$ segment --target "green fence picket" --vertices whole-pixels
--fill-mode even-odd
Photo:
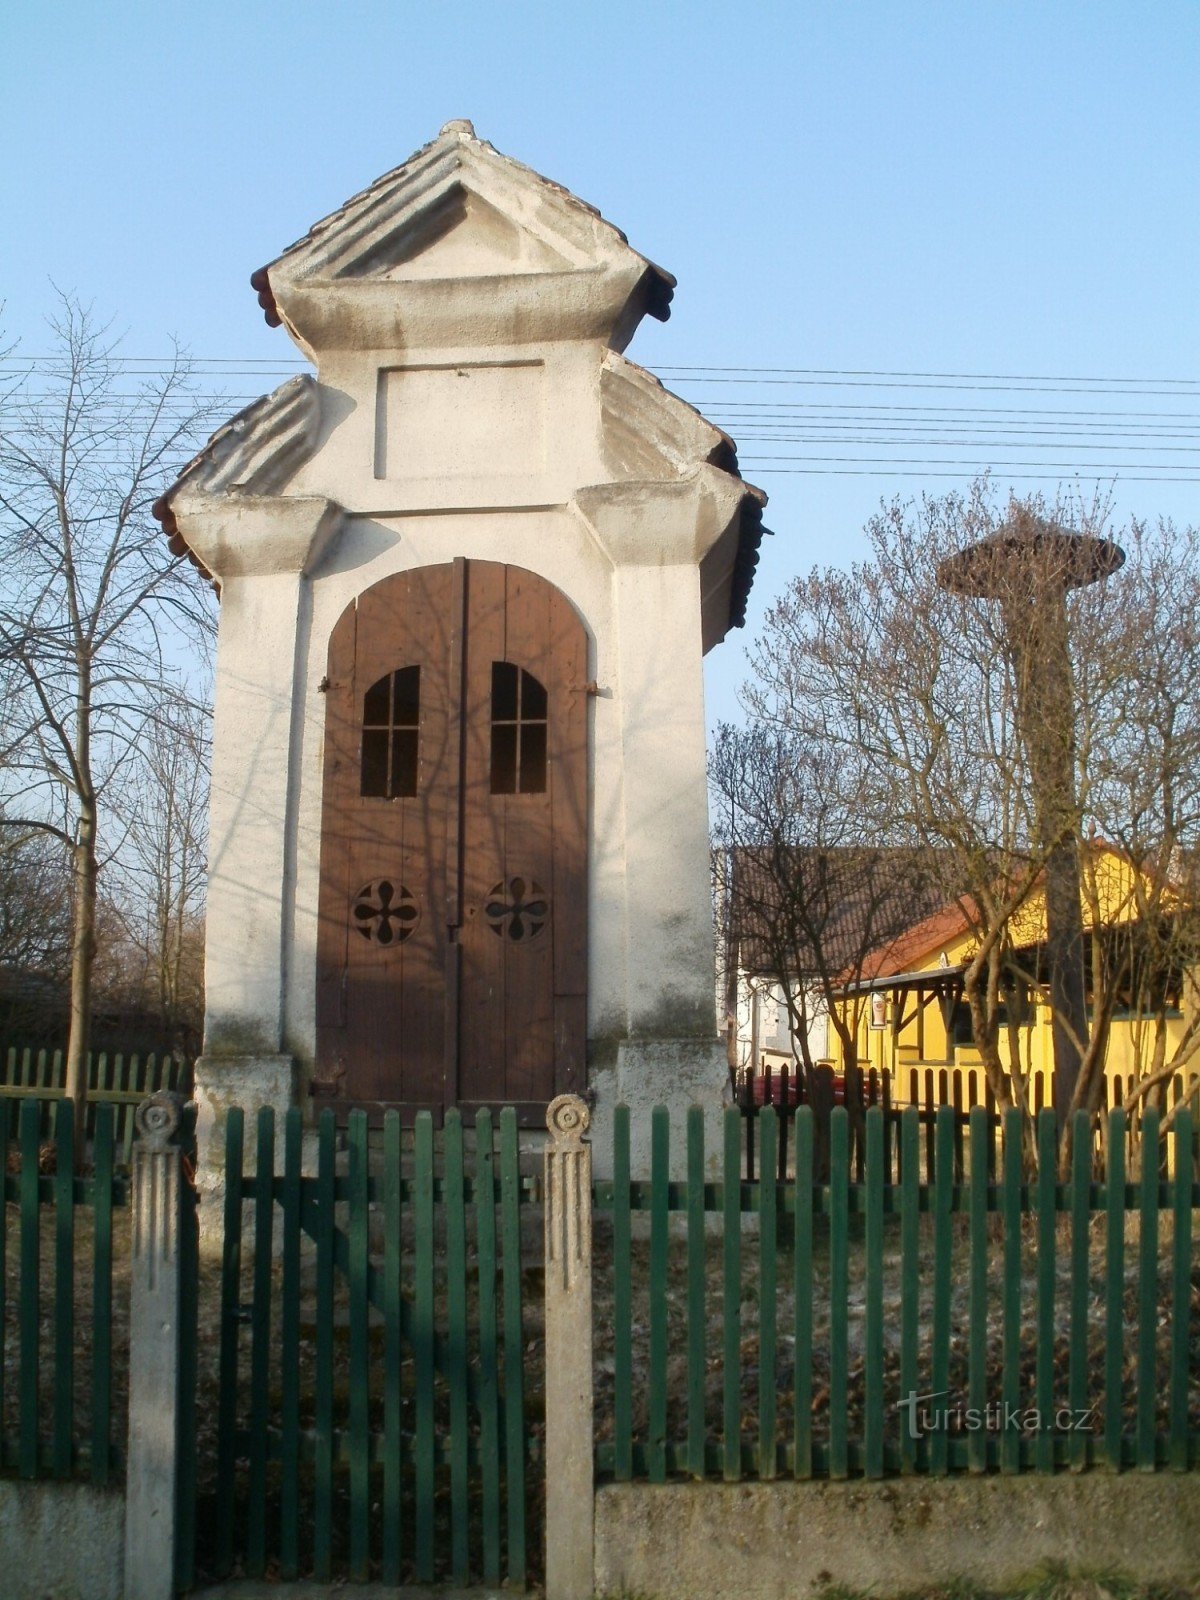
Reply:
[[[185,1170],[181,1175],[181,1190],[179,1198],[180,1320],[179,1346],[180,1364],[178,1393],[179,1415],[179,1451],[177,1481],[177,1521],[175,1557],[176,1589],[184,1594],[194,1586],[195,1566],[197,1458],[197,1411],[196,1407],[199,1299],[199,1253],[196,1187]],[[189,1140],[188,1156],[194,1157],[193,1127],[185,1122],[185,1130]]]
[[[1126,1112],[1118,1109],[1109,1114],[1106,1155],[1105,1244],[1105,1455],[1108,1466],[1114,1471],[1120,1471],[1123,1463],[1123,1418],[1125,1331],[1124,1308],[1125,1271],[1125,1182]]]
[[[55,1129],[56,1167],[54,1185],[55,1237],[54,1380],[54,1427],[53,1468],[56,1478],[68,1478],[72,1473],[73,1456],[74,1328],[74,1106],[70,1100],[59,1101]]]
[[[1175,1114],[1173,1149],[1174,1153],[1173,1206],[1170,1417],[1170,1464],[1175,1471],[1186,1471],[1189,1466],[1189,1322],[1191,1287],[1193,1124],[1192,1112],[1182,1107]]]
[[[516,1111],[506,1106],[500,1116],[501,1206],[505,1385],[504,1408],[507,1515],[507,1578],[510,1585],[524,1587],[527,1566],[526,1533],[524,1382],[521,1274],[519,1148]]]
[[[899,1386],[902,1405],[907,1405],[900,1418],[900,1451],[901,1471],[909,1474],[918,1467],[918,1440],[908,1415],[914,1395],[918,1392],[918,1333],[919,1329],[920,1215],[919,1165],[920,1153],[920,1114],[917,1106],[908,1106],[902,1114],[900,1134],[901,1278],[901,1318]]]
[[[498,1285],[496,1235],[494,1138],[492,1112],[485,1108],[476,1113],[475,1202],[479,1321],[479,1369],[478,1392],[481,1493],[482,1576],[484,1584],[495,1587],[501,1582],[501,1527],[497,1310],[496,1302]]]
[[[651,1197],[649,1287],[649,1344],[647,1457],[649,1482],[662,1483],[666,1478],[667,1379],[667,1307],[669,1136],[669,1114],[665,1106],[654,1106],[651,1113]]]
[[[956,1147],[955,1142],[956,1113],[950,1106],[938,1106],[935,1121],[933,1305],[931,1340],[931,1392],[940,1397],[949,1394],[949,1379],[953,1187],[954,1183]],[[938,1426],[932,1433],[929,1443],[929,1471],[936,1475],[945,1474],[949,1468],[947,1431]],[[908,1422],[915,1427],[917,1421],[910,1403]]]
[[[632,1275],[630,1197],[630,1111],[626,1104],[618,1104],[614,1111],[613,1173],[614,1178],[613,1220],[614,1330],[614,1475],[618,1482],[632,1479]]]
[[[983,1415],[987,1406],[987,1353],[988,1247],[987,1226],[989,1173],[988,1168],[988,1148],[991,1132],[986,1108],[976,1105],[969,1113],[969,1271],[968,1407]],[[969,1431],[967,1445],[969,1470],[978,1474],[986,1470],[988,1434],[982,1426]]]
[[[0,1467],[4,1466],[6,1373],[7,1352],[6,1347],[8,1241],[7,1168],[11,1135],[11,1102],[0,1099]]]
[[[1037,1121],[1037,1151],[1038,1169],[1036,1183],[1037,1236],[1035,1393],[1039,1424],[1035,1442],[1035,1461],[1038,1472],[1052,1472],[1054,1467],[1054,1434],[1051,1423],[1055,1413],[1054,1386],[1054,1364],[1056,1277],[1055,1247],[1057,1214],[1056,1205],[1057,1128],[1054,1110],[1047,1108],[1039,1113]]]
[[[392,1109],[385,1114],[383,1132],[383,1185],[384,1265],[383,1269],[384,1381],[382,1521],[382,1582],[395,1587],[400,1581],[403,1545],[402,1452],[402,1195],[402,1131],[399,1113]],[[481,1325],[486,1313],[486,1306],[481,1293],[480,1308]]]
[[[687,1466],[690,1476],[701,1480],[705,1474],[705,1376],[706,1256],[704,1196],[704,1112],[700,1105],[691,1105],[687,1113]]]
[[[450,1399],[451,1579],[457,1586],[467,1584],[469,1560],[467,1352],[466,1235],[463,1135],[461,1113],[454,1107],[446,1111],[443,1135],[447,1302],[446,1376]]]
[[[19,1388],[19,1470],[21,1478],[32,1479],[37,1476],[39,1449],[39,1363],[40,1277],[39,1142],[42,1107],[40,1102],[30,1098],[21,1103],[19,1122],[20,1167]]]
[[[1087,1413],[1088,1375],[1088,1335],[1091,1150],[1091,1120],[1086,1112],[1080,1111],[1073,1118],[1070,1195],[1070,1232],[1071,1270],[1068,1381],[1068,1402],[1073,1422],[1067,1446],[1072,1471],[1083,1471],[1090,1462],[1089,1436],[1084,1427],[1076,1425]]]
[[[367,1112],[357,1108],[349,1114],[347,1130],[348,1164],[348,1259],[347,1286],[349,1305],[349,1575],[352,1582],[366,1582],[370,1569],[370,1470],[369,1219],[369,1161]]]
[[[224,1222],[221,1274],[216,1509],[216,1570],[218,1577],[228,1577],[233,1565],[237,1453],[236,1431],[237,1417],[241,1261],[242,1253],[242,1190],[244,1118],[241,1108],[232,1107],[226,1117]]]
[[[884,1262],[883,1258],[884,1114],[880,1106],[871,1106],[866,1114],[865,1187],[865,1266],[866,1270],[864,1376],[864,1471],[868,1478],[882,1478],[884,1463],[883,1285]]]
[[[93,1143],[93,1185],[94,1251],[92,1285],[93,1333],[91,1381],[91,1480],[100,1488],[108,1485],[111,1465],[111,1402],[112,1334],[113,1174],[115,1131],[112,1105],[100,1104],[96,1109]]]
[[[777,1214],[777,1114],[773,1106],[765,1106],[759,1115],[761,1168],[759,1188],[759,1383],[758,1406],[759,1414],[758,1469],[761,1480],[774,1479],[776,1471],[776,1440],[777,1262],[776,1258]]]
[[[301,1173],[303,1127],[300,1107],[289,1107],[285,1118],[282,1202],[282,1264],[280,1357],[281,1405],[280,1576],[287,1581],[299,1576],[299,1553],[300,1353]]]
[[[829,1475],[836,1480],[848,1476],[848,1356],[849,1168],[849,1131],[847,1110],[843,1106],[833,1108],[830,1121],[830,1289]]]
[[[250,1382],[246,1565],[249,1576],[261,1579],[266,1569],[266,1511],[270,1359],[271,1355],[271,1280],[273,1240],[274,1109],[266,1105],[258,1110],[257,1121],[254,1217],[254,1256],[252,1272]]]
[[[333,1110],[324,1108],[319,1118],[316,1225],[315,1348],[314,1403],[315,1445],[314,1470],[314,1574],[319,1581],[328,1582],[332,1575],[332,1532],[334,1432],[334,1357],[336,1179],[335,1175],[336,1127]]]
[[[793,1432],[793,1471],[796,1478],[811,1478],[813,1471],[812,1374],[813,1309],[812,1305],[814,1144],[813,1112],[810,1105],[798,1107],[795,1122],[795,1156],[793,1278],[795,1329],[793,1384],[794,1425]]]
[[[726,1481],[738,1481],[741,1477],[741,1405],[740,1382],[741,1345],[741,1114],[735,1106],[725,1111],[723,1161],[723,1289],[722,1298],[723,1346],[723,1474]]]
[[[1143,1113],[1141,1129],[1141,1169],[1138,1258],[1138,1314],[1136,1424],[1136,1461],[1141,1470],[1154,1471],[1157,1459],[1156,1420],[1157,1380],[1156,1365],[1158,1278],[1158,1195],[1160,1178],[1159,1111],[1149,1107]]]
[[[415,1236],[413,1324],[412,1340],[415,1370],[415,1556],[418,1581],[430,1584],[435,1576],[433,1539],[435,1502],[434,1331],[433,1172],[434,1143],[431,1113],[420,1111],[415,1119],[413,1201]]]
[[[1000,1204],[1003,1222],[1002,1356],[1003,1366],[1001,1401],[1006,1412],[1016,1412],[1021,1400],[1021,1278],[1022,1248],[1021,1237],[1023,1161],[1022,1156],[1023,1116],[1018,1108],[1009,1108],[1003,1115],[1003,1148]],[[1020,1469],[1020,1434],[1018,1429],[1006,1426],[1002,1431],[1000,1441],[1000,1468],[1003,1473],[1017,1473]]]

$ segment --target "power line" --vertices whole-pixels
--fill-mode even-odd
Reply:
[[[977,381],[1086,384],[1111,383],[1121,384],[1138,383],[1192,386],[1200,385],[1200,379],[1176,378],[1118,377],[1109,376],[1097,377],[1000,373],[975,373],[872,369],[817,369],[784,367],[661,365],[655,369],[663,372],[765,374],[785,374],[797,376],[830,376],[964,380]]]
[[[743,401],[724,404],[720,414],[750,417],[802,417],[806,415],[856,416],[882,414],[903,419],[977,417],[985,419],[1070,419],[1141,420],[1146,422],[1200,420],[1200,414],[1173,410],[1144,410],[1130,411],[1096,408],[1037,408],[1033,407],[913,406],[890,404],[816,402]]]
[[[796,377],[833,377],[928,380],[977,383],[1019,383],[1083,385],[1155,385],[1200,388],[1200,378],[1100,375],[972,372],[905,369],[857,369],[705,364],[661,364],[654,369],[660,372],[699,374],[739,374],[753,378]],[[194,370],[202,368],[243,368],[297,371],[311,368],[303,358],[274,358],[184,356],[178,365]],[[174,364],[160,356],[111,356],[108,361],[115,367],[143,367],[161,372],[176,370]],[[0,366],[62,365],[62,357],[51,352],[27,355],[11,354],[0,357]]]
[[[754,443],[830,444],[857,445],[868,447],[912,447],[916,446],[956,448],[973,446],[980,449],[1009,449],[1021,443],[1031,450],[1049,450],[1062,448],[1067,444],[1080,451],[1110,450],[1118,440],[1095,444],[1057,440],[1042,445],[1028,439],[1004,440],[986,440],[939,438],[907,438],[900,440],[874,437],[821,435],[812,437],[801,435],[772,435],[750,434],[742,437]],[[1175,453],[1200,454],[1200,446],[1164,445],[1142,445],[1123,442],[1121,449],[1154,454]]]
[[[1193,483],[1197,462],[1170,462],[1168,455],[1200,455],[1200,414],[1177,406],[1200,400],[1200,379],[1091,377],[1013,373],[922,372],[894,369],[824,369],[676,364],[656,369],[675,383],[689,402],[712,408],[715,422],[741,443],[743,465],[756,474],[967,478],[988,470],[1046,481],[1066,475],[1098,482],[1129,472],[1126,483]],[[184,365],[200,386],[175,390],[159,406],[159,421],[166,430],[198,413],[208,427],[263,397],[246,389],[245,379],[259,385],[312,369],[304,360],[197,356]],[[50,381],[62,357],[40,354],[0,356],[0,382],[7,384],[7,397],[28,408],[8,425],[13,440],[37,440],[55,434],[54,421],[43,422],[39,407],[51,418],[63,392]],[[114,387],[87,403],[100,417],[100,429],[119,426],[123,411],[147,403],[146,387],[179,373],[168,357],[111,357]],[[1024,394],[1048,400],[1078,395],[1110,404],[985,404],[948,398],[957,393],[997,396]],[[126,459],[113,438],[101,439],[87,460],[102,468]],[[827,393],[839,389],[899,392],[883,399]],[[1126,401],[1134,395],[1164,401],[1160,407],[1129,408]],[[947,397],[903,400],[901,392],[932,391]],[[781,389],[820,391],[805,399],[778,394]],[[926,457],[900,456],[896,451],[915,448],[929,450]],[[968,459],[945,453],[963,448],[974,452]],[[224,379],[238,384],[232,393],[219,386]]]
[[[1060,467],[1068,471],[1076,471],[1077,463],[1070,461],[999,461],[994,459],[970,458],[966,459],[887,457],[861,457],[782,455],[748,455],[743,458],[746,462],[795,461],[812,461],[826,463],[851,463],[888,464],[894,461],[896,465],[966,466],[978,463],[980,471],[987,467],[1002,469],[1026,467]],[[1093,471],[1101,473],[1118,472],[1128,468],[1145,470],[1149,467],[1163,471],[1173,470],[1172,465],[1165,463],[1116,463],[1092,464]],[[1179,472],[1189,470],[1190,465],[1178,467]]]
[[[718,377],[696,380],[703,384],[721,385],[748,384],[763,387],[860,388],[876,390],[904,389],[911,390],[935,389],[944,391],[996,393],[1069,394],[1178,397],[1178,392],[1154,387],[1136,388],[1108,388],[1059,385],[1052,387],[1032,387],[1020,384],[994,384],[983,382],[922,381],[916,380],[900,382],[880,380],[868,381],[851,378],[761,378],[747,379]],[[1188,391],[1188,398],[1200,391]]]
[[[888,470],[875,468],[849,469],[841,467],[789,468],[763,466],[755,469],[754,478],[773,475],[802,475],[852,477],[917,478],[926,481],[950,480],[973,481],[980,476],[980,471],[964,472]],[[1160,483],[1179,484],[1200,483],[1200,477],[1131,476],[1122,476],[1121,484],[1142,483]],[[1021,482],[1042,481],[1063,482],[1063,475],[1059,473],[1016,472],[1012,474],[1012,481]],[[1109,481],[1106,474],[1087,475],[1074,474],[1076,481],[1102,483]],[[1009,476],[1006,469],[1000,476]]]

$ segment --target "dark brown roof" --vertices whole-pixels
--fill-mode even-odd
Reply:
[[[909,847],[831,848],[794,848],[798,881],[812,883],[812,898],[795,919],[799,964],[807,965],[806,934],[820,940],[820,964],[832,971],[847,971],[861,965],[865,975],[887,970],[884,962],[907,945],[915,921],[921,924],[945,904],[945,886],[934,869],[936,859],[927,851]],[[730,879],[730,928],[740,969],[765,974],[775,970],[771,934],[783,900],[773,857],[769,851],[744,847],[734,850]]]

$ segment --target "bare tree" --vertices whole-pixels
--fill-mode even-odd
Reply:
[[[783,727],[754,723],[745,728],[720,727],[709,766],[715,823],[714,842],[728,863],[725,915],[727,985],[747,963],[782,992],[806,1077],[813,1071],[808,1028],[815,1014],[825,1012],[837,1032],[845,1065],[856,1066],[858,1032],[869,994],[856,986],[872,957],[878,957],[920,916],[941,902],[935,860],[919,843],[901,842],[896,830],[883,837],[858,808],[859,770],[853,751],[817,745]]]
[[[61,1019],[61,999],[69,967],[70,923],[68,910],[69,862],[60,842],[41,832],[0,828],[0,1012],[6,1037],[33,1040],[50,1036]]]
[[[1198,759],[1194,684],[1200,680],[1197,538],[1131,528],[1118,536],[1130,559],[1103,584],[1076,588],[1070,572],[1016,573],[1006,561],[993,564],[986,593],[948,587],[938,576],[972,548],[996,549],[1020,520],[1100,534],[1105,506],[998,502],[984,481],[968,494],[885,508],[867,527],[870,557],[848,572],[826,568],[797,580],[769,614],[745,697],[756,721],[852,764],[863,826],[923,844],[935,857],[975,936],[963,980],[977,1044],[997,1105],[1031,1109],[1019,1051],[1005,1068],[999,1045],[1005,1000],[1015,984],[1047,985],[1044,955],[1028,971],[1021,963],[1044,936],[1029,929],[1030,901],[1044,887],[1048,862],[1070,851],[1090,913],[1093,1019],[1071,1017],[1080,1065],[1070,1105],[1094,1109],[1102,1084],[1109,1023],[1151,929],[1170,914],[1179,922],[1185,901],[1170,885],[1170,864],[1195,844]],[[1067,692],[1048,715],[1036,679],[1048,669],[1029,595],[1040,585],[1055,587],[1061,606]],[[1128,865],[1119,904],[1112,904],[1112,874],[1093,871],[1099,853],[1086,847],[1091,831],[1118,844]],[[1050,767],[1059,772],[1067,751],[1076,782],[1049,798],[1036,779]],[[1062,559],[1035,541],[1034,560]]]
[[[1096,837],[1116,845],[1125,869],[1118,877],[1097,870],[1103,858],[1097,849],[1085,850],[1082,888],[1091,926],[1104,930],[1091,947],[1093,1022],[1077,1103],[1093,1111],[1099,1102],[1108,1032],[1116,1007],[1132,1016],[1138,1071],[1125,1096],[1126,1110],[1160,1098],[1166,1085],[1200,1050],[1200,751],[1200,530],[1134,524],[1120,535],[1129,559],[1101,593],[1082,594],[1073,620],[1081,806]],[[1168,1028],[1171,1016],[1183,1012],[1179,1029]]]
[[[139,748],[139,761],[126,767],[114,806],[125,827],[119,858],[119,885],[112,907],[123,928],[127,986],[143,1008],[152,1012],[175,1052],[195,1054],[202,1011],[202,949],[209,764],[209,716],[207,710],[178,688],[164,692]]]
[[[3,825],[57,837],[72,856],[72,940],[66,1090],[78,1107],[77,1127],[82,1133],[97,897],[108,791],[123,763],[137,760],[146,728],[153,723],[164,680],[187,666],[187,651],[203,653],[211,627],[210,598],[179,558],[172,558],[150,513],[151,504],[199,438],[207,413],[192,389],[187,362],[178,352],[166,370],[143,380],[131,378],[118,357],[118,343],[74,297],[64,296],[51,327],[55,346],[51,358],[34,362],[2,398],[0,413],[0,652],[9,711],[2,774],[8,797]]]

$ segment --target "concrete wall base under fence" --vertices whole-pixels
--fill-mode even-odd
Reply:
[[[123,1589],[124,1496],[119,1492],[101,1490],[80,1483],[20,1482],[0,1478],[0,1592],[9,1600],[121,1600]]]
[[[1200,1473],[1109,1474],[1096,1471],[1080,1475],[888,1480],[883,1482],[647,1485],[605,1485],[595,1497],[595,1575],[597,1596],[636,1595],[663,1600],[802,1600],[833,1584],[870,1591],[876,1600],[959,1579],[995,1586],[1016,1583],[1046,1567],[1059,1566],[1076,1575],[1121,1573],[1163,1583],[1195,1581],[1200,1572]]]

